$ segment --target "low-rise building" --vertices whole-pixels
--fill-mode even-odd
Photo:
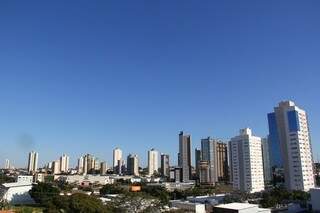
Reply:
[[[227,204],[223,204],[219,205],[213,207],[213,212],[216,213],[271,213],[271,211],[272,210],[268,209],[259,208],[259,206],[254,204],[242,203],[231,203]]]
[[[56,175],[54,179],[56,180],[60,180],[64,181],[68,183],[71,183],[83,186],[86,186],[95,184],[104,185],[108,184],[112,184],[114,183],[114,179],[109,177],[110,176],[92,175]]]
[[[179,209],[183,210],[187,212],[204,213],[206,213],[205,204],[198,203],[194,203],[187,201],[175,200],[171,200],[170,202],[170,206],[173,208]]]

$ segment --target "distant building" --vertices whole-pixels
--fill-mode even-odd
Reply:
[[[28,164],[28,169],[29,173],[33,173],[37,171],[38,167],[38,153],[33,151],[29,153]]]
[[[228,179],[228,163],[227,144],[226,144],[219,140],[208,137],[209,138],[202,139],[201,142],[201,159],[208,162],[209,172],[209,182],[207,183],[214,185],[216,182],[221,181],[227,181]]]
[[[262,138],[261,148],[262,148],[263,166],[264,174],[264,178],[265,182],[270,182],[272,180],[271,171],[272,171],[270,166],[269,151],[269,147],[268,138]]]
[[[320,196],[320,188],[311,188],[310,191],[311,198],[312,212],[320,212],[320,204],[319,200]]]
[[[164,178],[165,177],[169,178],[170,174],[170,168],[169,159],[169,155],[165,154],[161,154],[161,174]]]
[[[158,164],[158,151],[154,150],[156,149],[152,149],[148,151],[148,174],[151,176],[158,172],[158,167],[159,169]]]
[[[182,181],[185,182],[189,182],[191,178],[191,136],[189,135],[183,135],[185,134],[181,131],[179,135],[179,151],[178,164],[182,169]]]
[[[65,154],[63,154],[60,158],[60,172],[63,173],[67,173],[69,169],[69,156],[68,156]]]
[[[295,105],[295,103],[291,101],[284,101],[274,108],[274,112],[268,114],[270,149],[271,166],[274,168],[283,166],[284,170],[284,175],[285,185],[288,190],[300,190],[307,191],[315,186],[313,172],[313,162],[311,142],[307,114],[304,110]]]
[[[138,155],[134,155],[130,154],[127,158],[127,174],[130,175],[139,176],[139,162]]]
[[[81,156],[78,160],[78,174],[82,174],[84,171],[84,158]]]
[[[251,129],[248,128],[240,130],[240,135],[235,137],[231,139],[229,146],[230,161],[231,179],[233,183],[233,188],[251,193],[263,191],[264,189],[264,183],[263,164],[262,160],[261,139],[260,137],[253,136]]]
[[[199,178],[200,184],[212,184],[211,180],[210,179],[210,173],[209,166],[209,162],[205,160],[200,160],[198,164],[199,164]]]
[[[105,162],[101,162],[100,165],[101,163],[100,168],[100,175],[105,175],[107,170],[107,163]]]
[[[10,163],[9,159],[5,159],[5,165],[4,169],[10,169]]]
[[[123,160],[122,159],[122,150],[118,148],[115,148],[113,151],[113,167],[114,173],[118,173],[119,171],[119,169],[121,170],[121,168],[119,168],[118,169],[119,165],[119,161]]]
[[[187,201],[175,200],[170,200],[170,205],[171,207],[183,210],[186,212],[204,213],[206,213],[205,204],[191,202]]]
[[[57,161],[53,161],[52,166],[52,173],[55,174],[60,174],[61,173],[60,168],[60,160],[55,160]]]
[[[182,182],[183,181],[182,172],[182,168],[180,167],[175,167],[174,170],[174,181],[177,182]]]
[[[201,154],[201,150],[196,148],[195,151],[195,161],[196,175],[196,179],[198,179],[200,174],[199,165],[199,164],[202,159]]]
[[[57,175],[55,176],[55,180],[60,180],[65,181],[68,183],[76,184],[82,186],[89,186],[93,184],[99,184],[101,185],[112,184],[114,183],[114,179],[109,176],[93,175],[90,174],[86,175]]]

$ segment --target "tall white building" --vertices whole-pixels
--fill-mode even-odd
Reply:
[[[31,173],[36,172],[38,168],[38,153],[33,151],[29,153],[28,164],[28,171]]]
[[[118,148],[115,148],[113,151],[113,168],[115,172],[118,168],[117,168],[119,163],[118,162],[122,160],[122,150]]]
[[[264,180],[263,165],[261,143],[261,138],[252,135],[251,129],[248,128],[240,130],[240,135],[232,138],[229,144],[231,179],[233,183],[233,188],[251,193],[258,192],[264,190]]]
[[[10,169],[10,163],[9,159],[5,159],[5,165],[4,169]]]
[[[132,175],[139,176],[139,162],[138,155],[134,155],[130,154],[127,158],[127,173],[128,175]]]
[[[286,188],[290,190],[300,190],[309,191],[309,189],[314,187],[313,162],[311,142],[307,115],[305,111],[297,106],[291,101],[284,101],[274,108],[274,112],[268,114],[270,146],[270,157],[276,165],[277,162],[284,167],[284,176]],[[279,153],[276,156],[275,153]]]
[[[60,174],[61,173],[60,168],[61,168],[60,165],[61,161],[59,160],[55,160],[57,161],[53,161],[52,164],[52,173],[55,174]]]
[[[81,156],[78,160],[78,174],[82,174],[84,171],[84,158]]]
[[[154,174],[156,172],[158,172],[158,158],[159,156],[158,151],[154,150],[156,149],[152,149],[148,151],[148,173],[150,176]]]
[[[60,158],[60,172],[65,173],[67,173],[69,169],[69,156],[68,156],[65,154],[63,154]]]

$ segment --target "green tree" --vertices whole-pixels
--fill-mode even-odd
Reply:
[[[29,193],[30,193],[31,197],[35,200],[35,202],[40,204],[41,205],[45,206],[49,204],[53,199],[55,197],[59,195],[60,191],[57,187],[54,186],[50,183],[38,183],[33,186]]]
[[[100,193],[101,195],[112,194],[121,194],[126,192],[126,190],[122,187],[120,185],[114,184],[108,184],[104,186],[100,189]]]

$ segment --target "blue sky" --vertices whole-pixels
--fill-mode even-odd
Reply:
[[[33,149],[39,152],[40,165],[57,158],[63,153],[70,155],[73,166],[81,154],[91,153],[111,164],[112,149],[118,145],[126,153],[138,153],[144,166],[147,150],[153,147],[162,152],[169,153],[172,161],[176,161],[179,131],[184,130],[192,135],[193,146],[199,146],[200,139],[209,135],[225,139],[235,136],[240,128],[251,127],[256,135],[263,136],[268,134],[267,115],[280,100],[291,99],[308,112],[315,158],[320,150],[319,96],[320,42],[320,1],[309,1],[276,0],[268,1],[147,1],[22,1],[2,0],[0,4],[0,109],[0,165],[7,157],[17,166],[25,166],[28,152]]]

